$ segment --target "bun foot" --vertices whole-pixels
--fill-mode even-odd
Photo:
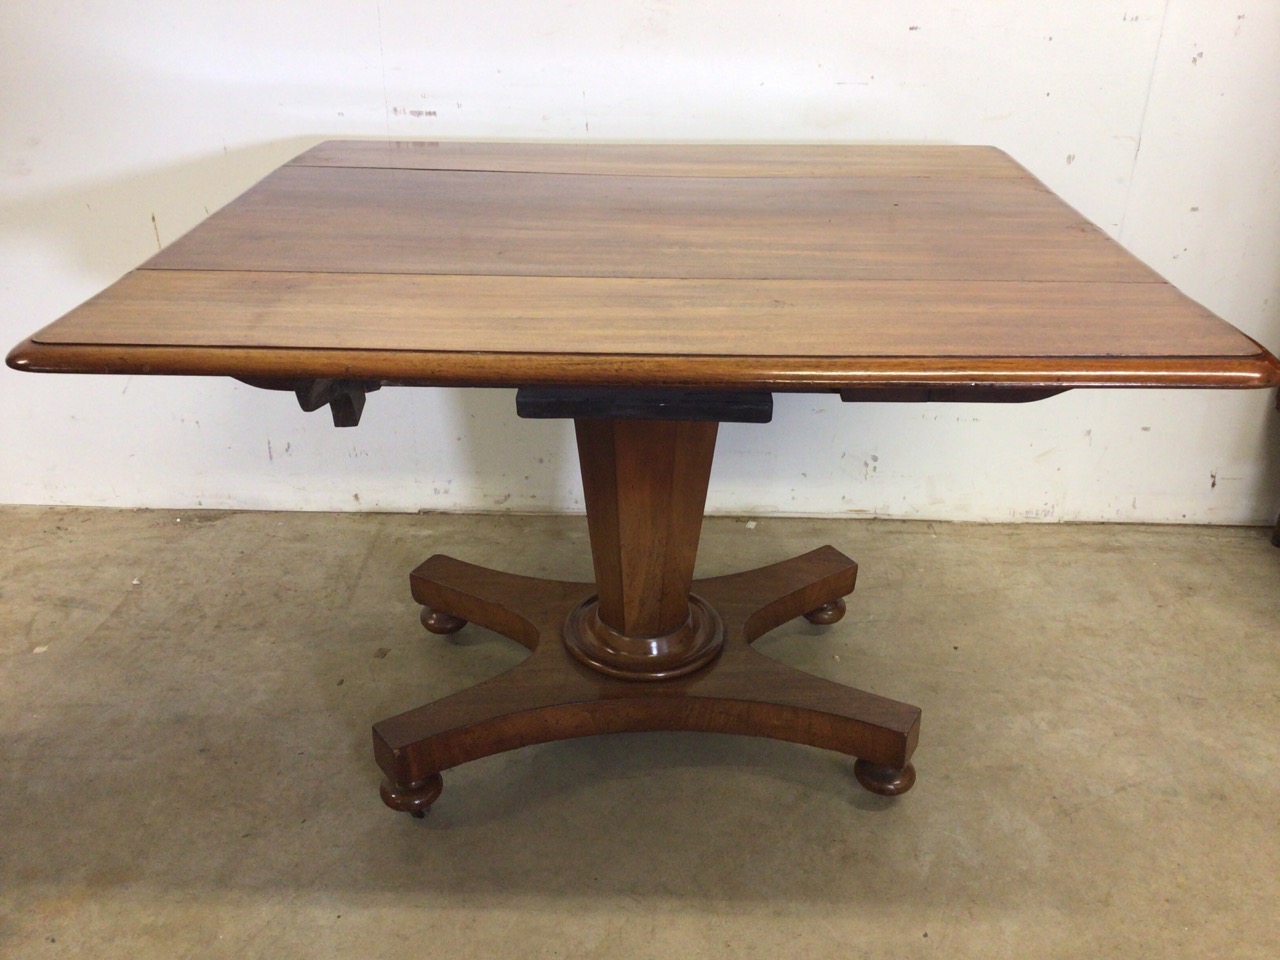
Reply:
[[[870,792],[885,796],[898,796],[910,790],[916,779],[914,767],[910,762],[900,769],[871,763],[863,759],[858,759],[854,766],[854,774],[861,785]]]
[[[833,624],[842,619],[846,611],[846,602],[841,598],[821,606],[804,614],[805,619],[814,624],[821,625],[828,625]]]
[[[439,797],[443,788],[442,776],[438,772],[407,786],[398,785],[385,778],[380,786],[380,794],[383,801],[391,809],[408,813],[412,816],[419,819],[423,818],[433,802]]]
[[[439,635],[447,635],[455,633],[462,629],[468,621],[440,612],[434,611],[430,608],[423,606],[419,617],[423,625],[429,632]]]

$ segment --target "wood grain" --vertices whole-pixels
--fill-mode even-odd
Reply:
[[[718,428],[716,422],[579,419],[575,426],[599,601],[599,618],[610,628],[633,637],[654,637],[672,633],[689,618],[689,595]]]
[[[1265,350],[1245,356],[1135,357],[764,357],[591,354],[521,354],[485,352],[353,350],[302,348],[247,348],[70,344],[43,344],[29,338],[9,353],[9,367],[37,372],[154,375],[228,376],[247,381],[318,378],[348,378],[408,386],[517,387],[523,385],[767,390],[777,392],[840,392],[867,389],[885,391],[989,387],[1057,392],[1069,388],[1177,388],[1242,389],[1280,386],[1280,364]]]
[[[340,377],[415,384],[636,386],[811,390],[1005,384],[1025,386],[1266,386],[1280,384],[1280,363],[1262,347],[1167,284],[998,151],[975,147],[802,147],[393,144],[325,143],[279,170],[149,262],[13,350],[9,365],[38,371],[227,375],[245,378]]]
[[[753,571],[694,582],[695,592],[713,604],[723,618],[726,640],[721,656],[709,666],[683,678],[653,683],[617,679],[584,666],[569,656],[558,637],[568,611],[592,591],[592,585],[521,578],[438,555],[423,563],[411,576],[414,598],[430,607],[508,635],[530,649],[531,655],[512,669],[474,687],[376,723],[373,732],[376,759],[391,781],[391,806],[412,809],[392,802],[397,789],[428,783],[442,770],[502,751],[558,739],[630,731],[690,730],[770,737],[839,751],[891,769],[905,769],[919,739],[920,708],[807,675],[756,652],[749,644],[769,630],[853,591],[857,565],[834,548],[824,547],[797,558]]]
[[[1065,280],[1159,282],[1159,277],[1031,179],[847,178],[662,178],[337,168],[288,167],[276,172],[146,263],[157,269],[555,277],[613,277],[711,279]]]
[[[425,277],[289,273],[137,271],[36,337],[40,343],[60,343],[538,354],[631,354],[653,356],[973,357],[1024,356],[1256,356],[1260,347],[1166,284],[830,281],[705,281],[497,277]],[[185,309],[198,309],[198,315],[178,324],[172,319]]]

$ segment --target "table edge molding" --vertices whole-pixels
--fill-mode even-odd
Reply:
[[[826,392],[869,387],[950,387],[960,385],[989,385],[1015,388],[1134,388],[1163,387],[1237,389],[1280,387],[1280,360],[1259,345],[1256,354],[1218,357],[858,357],[761,357],[595,354],[562,355],[468,352],[430,352],[301,348],[203,348],[197,354],[182,346],[106,346],[94,344],[43,344],[31,337],[14,348],[6,358],[9,368],[31,372],[148,375],[352,378],[418,386],[515,387],[523,385],[595,386],[656,386],[770,390],[788,392]]]

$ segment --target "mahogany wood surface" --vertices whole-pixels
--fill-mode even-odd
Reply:
[[[635,636],[659,636],[677,628],[688,615],[687,599],[693,571],[718,427],[714,422],[582,419],[575,424],[602,621],[611,627]]]
[[[905,792],[915,775],[909,761],[919,737],[920,709],[803,673],[754,651],[749,644],[782,623],[839,599],[854,589],[857,565],[832,547],[823,547],[797,558],[757,570],[694,582],[693,591],[720,612],[726,630],[723,650],[709,666],[682,678],[653,683],[614,678],[579,663],[557,639],[568,612],[593,592],[593,585],[542,580],[502,573],[441,556],[430,557],[410,577],[414,598],[432,610],[487,627],[528,647],[532,654],[517,666],[477,686],[374,725],[375,756],[388,778],[382,799],[395,808],[421,814],[439,792],[437,774],[458,764],[521,746],[594,734],[634,731],[689,730],[763,736],[826,748],[863,759],[880,771],[893,771],[899,784],[881,789],[875,781],[863,784],[886,794]]]
[[[797,391],[994,384],[1028,386],[1260,386],[1280,384],[1280,363],[1259,345],[1174,289],[1002,153],[986,146],[630,146],[355,142],[324,143],[276,171],[138,269],[13,350],[9,365],[40,371],[232,375],[247,378],[351,378],[416,384],[670,386]]]
[[[793,280],[953,280],[1159,282],[1159,278],[1037,183],[1027,179],[884,177],[673,177],[285,167],[156,255],[146,265],[154,269],[484,276]],[[245,244],[244,239],[264,237],[272,243]]]
[[[665,679],[698,669],[715,656],[723,641],[723,628],[715,611],[689,597],[718,427],[717,422],[634,419],[577,419],[575,425],[596,583],[596,598],[577,609],[564,626],[564,639],[574,656],[607,673],[633,679]]]

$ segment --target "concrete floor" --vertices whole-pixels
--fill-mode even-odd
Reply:
[[[695,734],[618,735],[528,748],[447,771],[445,793],[424,822],[383,808],[369,741],[370,722],[483,679],[519,659],[521,647],[472,626],[451,641],[426,635],[407,590],[407,571],[434,550],[527,573],[585,579],[591,571],[580,518],[135,512],[9,507],[0,511],[0,745],[0,955],[7,957],[735,957],[1280,957],[1280,554],[1264,530],[1101,526],[958,526],[927,523],[720,519],[707,522],[699,566],[706,576],[773,561],[829,541],[860,560],[860,582],[844,622],[824,630],[798,620],[760,641],[762,650],[804,669],[921,705],[924,713],[916,789],[894,802],[861,791],[844,756],[770,741]]]

